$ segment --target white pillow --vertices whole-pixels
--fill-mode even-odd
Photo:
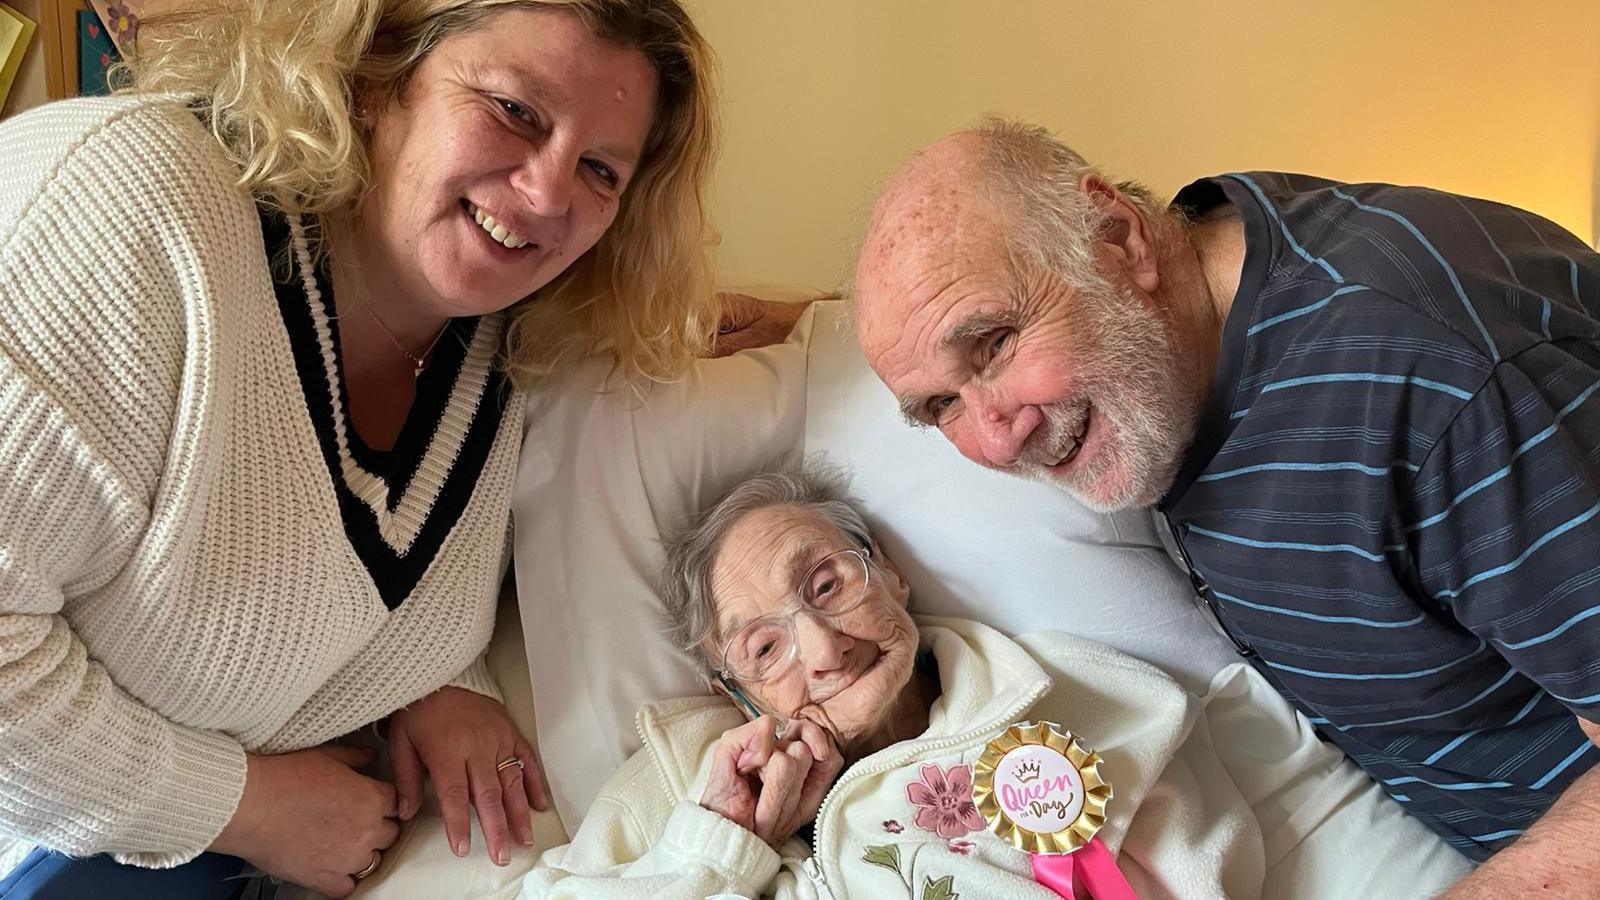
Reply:
[[[794,461],[802,440],[809,310],[784,344],[697,363],[687,380],[653,386],[642,402],[624,387],[605,391],[610,366],[592,363],[531,394],[527,407],[524,440],[513,499],[514,569],[541,753],[558,813],[571,834],[607,779],[639,745],[633,717],[643,703],[705,692],[707,686],[687,657],[666,638],[654,583],[663,558],[661,539],[754,471]]]
[[[818,303],[811,339],[805,427],[805,453],[821,453],[852,471],[851,490],[889,556],[902,567],[913,590],[911,604],[919,612],[977,619],[1009,634],[1053,629],[1096,640],[1165,669],[1192,692],[1204,695],[1215,673],[1238,657],[1165,549],[1151,513],[1140,510],[1107,516],[1089,511],[1057,488],[984,469],[965,459],[935,430],[914,430],[903,421],[893,397],[866,364],[840,302]]]
[[[885,548],[906,572],[918,611],[979,619],[1012,634],[1051,628],[1093,638],[1165,668],[1198,694],[1233,656],[1231,647],[1192,604],[1187,579],[1166,557],[1147,513],[1096,516],[1054,489],[989,472],[963,459],[937,434],[914,431],[901,422],[893,398],[865,364],[837,301],[822,301],[806,312],[785,344],[698,363],[687,381],[656,386],[642,404],[625,393],[599,394],[607,369],[591,365],[531,396],[514,504],[516,576],[541,752],[562,821],[571,833],[608,777],[640,744],[632,722],[639,705],[705,690],[688,657],[669,645],[653,585],[662,556],[660,539],[751,473],[820,451],[853,471],[852,488]]]

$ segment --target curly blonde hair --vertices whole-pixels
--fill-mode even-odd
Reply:
[[[708,252],[714,240],[704,197],[715,151],[715,105],[711,51],[677,0],[329,0],[292,4],[284,0],[251,0],[153,17],[143,25],[128,84],[131,90],[179,92],[197,97],[216,137],[241,170],[240,186],[285,210],[326,218],[353,210],[367,190],[370,172],[365,128],[354,111],[358,98],[378,108],[401,95],[419,64],[438,43],[512,8],[561,9],[576,15],[600,38],[641,51],[657,74],[657,110],[634,180],[621,200],[616,219],[596,245],[559,276],[512,308],[503,361],[513,378],[525,385],[582,358],[609,353],[627,378],[668,379],[709,346],[718,319]]]

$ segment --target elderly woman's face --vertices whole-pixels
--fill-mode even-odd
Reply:
[[[564,11],[517,9],[494,15],[480,26],[441,41],[417,68],[402,98],[375,114],[371,149],[373,185],[358,215],[357,239],[391,268],[387,275],[414,307],[449,316],[480,314],[508,307],[551,281],[597,242],[613,221],[653,123],[656,77],[642,53],[597,38],[577,17]]]
[[[833,619],[801,612],[793,618],[796,660],[756,683],[741,682],[740,687],[766,709],[787,717],[812,719],[846,742],[875,727],[912,675],[918,641],[916,628],[905,608],[910,592],[899,572],[880,552],[871,567],[866,599],[859,606]],[[715,653],[744,625],[764,616],[781,616],[798,606],[797,585],[816,563],[834,552],[860,547],[837,528],[815,512],[788,506],[762,508],[743,517],[727,532],[713,562],[710,583],[716,615]]]

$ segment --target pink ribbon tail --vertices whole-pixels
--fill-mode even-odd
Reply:
[[[1032,869],[1035,880],[1062,897],[1074,900],[1074,876],[1092,900],[1138,900],[1137,896],[1117,866],[1109,851],[1099,839],[1095,838],[1072,854],[1032,854]]]
[[[1031,854],[1033,876],[1035,881],[1068,900],[1074,900],[1073,877],[1075,867],[1074,854]]]
[[[1078,875],[1083,885],[1094,900],[1138,900],[1136,895],[1107,849],[1096,837],[1074,854],[1080,857],[1078,861]]]

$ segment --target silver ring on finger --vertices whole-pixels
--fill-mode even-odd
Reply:
[[[369,876],[375,872],[381,863],[382,859],[382,855],[381,851],[374,849],[372,852],[372,858],[368,865],[360,871],[352,875],[353,879],[359,881]]]
[[[511,756],[498,763],[496,767],[497,772],[503,771],[508,768],[514,767],[520,770],[525,769],[525,763],[519,756]]]

